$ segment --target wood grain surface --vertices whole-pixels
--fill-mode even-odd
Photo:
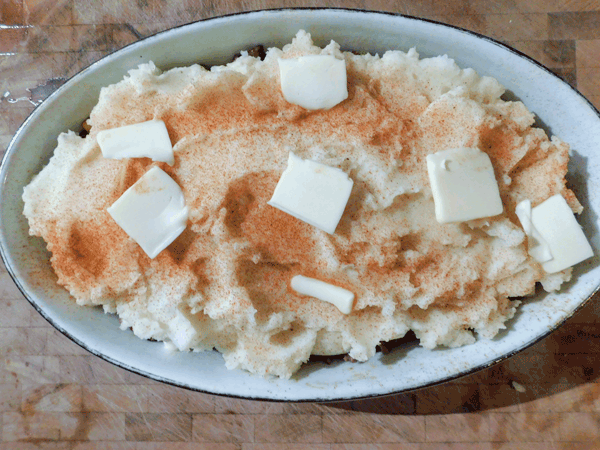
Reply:
[[[334,404],[305,404],[244,401],[196,393],[158,383],[120,369],[87,353],[56,331],[24,300],[2,265],[0,275],[0,449],[119,450],[189,450],[194,449],[253,450],[282,449],[351,450],[516,449],[539,450],[600,448],[600,299],[594,298],[559,330],[531,348],[490,369],[436,387],[380,399]],[[0,0],[0,152],[4,151],[15,131],[37,104],[77,71],[120,47],[161,30],[200,19],[235,12],[278,7],[321,6],[308,0],[281,1],[105,0]],[[600,105],[600,0],[501,0],[349,1],[330,2],[328,6],[383,10],[429,18],[473,30],[505,42],[540,61],[577,88],[595,104]]]

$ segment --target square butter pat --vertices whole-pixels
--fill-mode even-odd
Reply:
[[[552,273],[561,271],[593,256],[593,251],[574,215],[564,198],[560,194],[551,197],[532,209],[531,214],[531,223],[549,247],[552,259],[541,264],[546,272]]]
[[[310,55],[292,59],[279,59],[280,79],[281,88],[285,100],[309,110],[327,109],[331,108],[344,100],[348,97],[346,66],[345,60],[338,59],[331,55]]]
[[[302,159],[290,151],[287,168],[283,173],[268,204],[281,210],[328,233],[333,234],[348,202],[353,182],[343,170],[312,161]]]
[[[292,277],[291,284],[292,289],[301,294],[313,297],[332,304],[338,308],[344,314],[350,314],[352,310],[355,296],[352,292],[340,287],[315,279],[299,275]]]
[[[441,223],[460,222],[481,218],[494,216],[502,213],[503,207],[497,183],[492,165],[488,155],[476,148],[458,148],[441,151],[427,156],[427,167],[435,206],[436,220]]]
[[[154,258],[180,235],[186,227],[188,216],[188,209],[185,204],[185,200],[180,187],[170,176],[158,167],[153,167],[133,185],[111,206],[107,210],[118,225],[133,239],[138,243],[150,258]]]
[[[164,122],[160,120],[152,120],[144,122],[107,130],[100,131],[96,136],[104,158],[115,159],[146,157],[150,158],[154,161],[165,162],[172,166],[174,162],[174,157],[172,145]]]

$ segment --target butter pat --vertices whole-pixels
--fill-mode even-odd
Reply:
[[[528,238],[528,254],[541,263],[551,260],[553,258],[548,244],[533,225],[531,217],[532,217],[531,200],[524,200],[516,206],[515,212],[520,221],[524,231]]]
[[[572,211],[565,200],[561,195],[554,195],[531,210],[531,219],[532,225],[549,247],[552,259],[542,263],[542,267],[546,272],[553,273],[561,271],[593,256],[593,251],[582,230],[576,220]]]
[[[188,216],[188,209],[185,204],[185,200],[180,187],[170,176],[158,167],[153,167],[133,185],[113,204],[107,210],[118,225],[133,239],[138,243],[150,258],[154,258],[180,235],[186,227]]]
[[[268,204],[281,210],[328,233],[333,234],[342,215],[349,198],[353,182],[343,170],[312,161],[302,159],[290,151],[287,168],[283,173]]]
[[[300,275],[292,277],[291,284],[292,289],[301,294],[313,297],[332,304],[338,308],[343,314],[349,314],[352,310],[355,295],[352,292],[337,286],[318,280]]]
[[[346,67],[345,60],[338,59],[331,55],[309,55],[293,59],[279,59],[280,79],[281,87],[284,98],[289,102],[310,110],[327,109],[331,108],[344,100],[348,97]]]
[[[97,136],[98,143],[105,158],[116,159],[146,157],[150,158],[154,161],[163,162],[173,165],[174,161],[174,157],[172,145],[164,122],[160,120],[151,120],[144,122],[107,130],[100,131]]]
[[[497,183],[492,165],[488,155],[476,148],[458,148],[441,151],[427,156],[427,167],[435,206],[436,220],[441,223],[460,222],[494,216],[502,213],[503,207]]]

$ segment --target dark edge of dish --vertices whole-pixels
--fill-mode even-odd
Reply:
[[[411,392],[436,386],[464,377],[504,361],[539,342],[560,327],[586,304],[594,295],[600,291],[600,284],[572,311],[561,321],[536,338],[520,347],[493,360],[452,376],[420,386],[387,393],[334,399],[299,399],[295,400],[245,396],[207,391],[183,383],[179,383],[140,370],[95,351],[68,333],[49,318],[39,306],[29,297],[13,271],[11,266],[7,264],[7,258],[4,247],[0,239],[0,255],[11,278],[23,295],[29,302],[55,329],[85,350],[106,361],[135,374],[173,386],[187,389],[192,391],[232,398],[272,402],[317,403],[337,403],[368,399],[373,399]],[[440,26],[454,29],[463,33],[472,35],[478,38],[503,48],[529,62],[551,75],[567,86],[578,96],[585,101],[600,120],[600,112],[591,102],[576,89],[545,66],[522,52],[494,39],[479,33],[434,20],[397,13],[384,11],[375,11],[363,9],[334,7],[303,7],[299,8],[277,8],[238,12],[204,19],[179,25],[147,36],[101,58],[80,71],[71,77],[53,93],[38,105],[34,109],[16,132],[10,142],[0,164],[0,172],[3,167],[14,142],[29,122],[37,109],[49,99],[60,94],[66,84],[75,78],[81,76],[108,56],[117,53],[126,48],[133,47],[148,39],[192,24],[241,15],[269,12],[302,11],[341,11],[353,13],[361,13],[378,14],[425,22]],[[4,180],[0,180],[0,186],[4,184]]]

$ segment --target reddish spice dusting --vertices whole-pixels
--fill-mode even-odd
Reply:
[[[239,73],[227,73],[229,84],[208,86],[206,93],[178,99],[177,107],[162,108],[161,102],[172,99],[132,93],[128,102],[124,100],[119,111],[109,118],[93,117],[94,128],[88,141],[96,130],[131,122],[125,111],[143,121],[153,117],[164,120],[173,144],[179,144],[174,167],[141,158],[120,161],[117,180],[105,207],[115,201],[153,165],[161,167],[184,189],[188,206],[203,213],[163,252],[152,262],[112,219],[104,209],[64,230],[54,223],[44,237],[53,251],[52,261],[62,283],[87,293],[101,281],[116,289],[128,274],[138,270],[143,273],[152,265],[166,285],[182,273],[191,273],[197,282],[190,289],[205,293],[219,283],[215,292],[226,297],[233,288],[209,269],[217,242],[210,228],[224,208],[225,240],[249,244],[234,257],[235,281],[245,290],[260,322],[278,311],[310,311],[323,317],[340,313],[331,307],[295,293],[288,284],[293,276],[301,274],[351,290],[360,302],[362,293],[369,289],[381,297],[388,294],[380,286],[395,283],[435,294],[434,305],[450,310],[457,307],[456,291],[463,289],[463,298],[478,297],[488,280],[460,278],[466,269],[451,258],[448,249],[459,246],[449,237],[449,243],[429,242],[422,229],[406,229],[395,243],[371,240],[380,230],[391,225],[369,221],[374,213],[363,208],[366,195],[380,195],[383,189],[357,178],[351,199],[335,237],[320,237],[332,246],[339,261],[348,265],[369,261],[360,281],[353,280],[340,269],[333,277],[319,251],[319,230],[267,204],[280,177],[288,151],[283,144],[304,152],[311,146],[326,146],[336,142],[352,147],[353,157],[398,163],[397,172],[427,191],[426,155],[456,145],[477,145],[490,156],[499,181],[505,174],[515,177],[510,188],[500,182],[501,194],[511,220],[515,221],[511,191],[515,186],[533,185],[545,194],[562,192],[573,205],[576,201],[572,193],[553,181],[566,173],[566,157],[547,162],[548,153],[541,148],[541,140],[525,148],[521,134],[510,126],[482,124],[458,103],[442,102],[431,107],[423,94],[388,100],[392,93],[386,80],[370,80],[349,70],[349,99],[327,111],[308,112],[285,102],[277,88],[264,83],[242,87],[247,80]],[[416,195],[399,195],[388,211],[408,209],[423,198],[423,190]],[[303,325],[297,322],[294,329],[274,336],[275,343],[288,342]],[[351,317],[380,313],[379,306],[368,306]],[[462,229],[460,233],[485,238],[483,231]],[[378,247],[379,253],[369,259],[364,255]],[[279,144],[260,137],[265,132]],[[249,306],[246,299],[238,299],[242,307]],[[417,308],[414,316],[427,314]],[[560,156],[565,149],[551,150]],[[386,260],[384,264],[377,263],[377,256]],[[484,271],[485,262],[475,269]],[[396,299],[402,308],[404,299]]]
[[[117,286],[127,275],[127,271],[134,269],[131,265],[131,254],[122,252],[128,247],[129,238],[126,234],[104,210],[88,220],[75,222],[69,230],[56,230],[51,233],[47,240],[51,243],[52,251],[52,263],[62,281],[67,280],[69,285],[81,291],[88,291],[102,279],[111,286]],[[115,267],[119,267],[119,271],[114,271]]]
[[[303,222],[280,210],[267,204],[272,195],[279,178],[279,174],[265,173],[259,173],[248,176],[231,186],[226,199],[236,199],[229,204],[228,216],[232,230],[237,226],[242,235],[250,241],[253,246],[261,252],[265,259],[272,261],[282,262],[286,264],[303,262],[308,263],[307,256],[314,245],[313,232],[312,226]]]
[[[76,223],[71,230],[68,244],[72,251],[74,262],[94,276],[99,277],[107,265],[106,257],[108,248],[104,246],[106,234],[106,230],[102,230],[92,229],[93,225],[81,223]],[[88,228],[86,231],[82,230]]]

